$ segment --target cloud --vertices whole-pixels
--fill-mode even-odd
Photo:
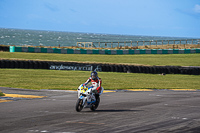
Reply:
[[[194,12],[196,13],[200,13],[200,5],[196,4],[194,8]]]

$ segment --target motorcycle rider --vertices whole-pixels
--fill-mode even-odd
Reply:
[[[95,86],[95,89],[93,85],[92,91],[93,91],[97,92],[95,94],[96,99],[100,98],[99,97],[100,92],[101,94],[102,87],[101,86],[102,82],[101,78],[98,77],[98,73],[96,71],[92,71],[94,72],[91,72],[91,75],[88,79],[83,85],[84,86],[91,82],[92,84],[95,83],[93,84],[97,83],[97,89]]]

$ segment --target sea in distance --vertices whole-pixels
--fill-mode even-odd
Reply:
[[[179,40],[190,39],[192,38],[180,37],[173,37],[153,36],[132,35],[127,35],[107,34],[88,33],[68,32],[50,31],[32,30],[12,29],[4,28],[0,28],[0,44],[3,45],[27,46],[58,46],[60,45],[61,47],[66,46],[76,46],[77,41],[78,42],[119,42],[141,41],[168,40]],[[104,45],[105,44],[101,43],[100,45]],[[139,45],[143,45],[140,42]],[[147,43],[149,42],[144,42]]]

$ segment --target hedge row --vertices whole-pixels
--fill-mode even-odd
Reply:
[[[30,61],[12,60],[0,60],[0,68],[13,68],[32,69],[50,69],[51,64],[52,65],[56,65],[75,66],[81,66],[90,65],[94,66],[95,69],[97,65],[98,66],[101,67],[102,71],[105,72],[114,72],[133,73],[144,73],[159,74],[163,73],[168,74],[183,74],[196,75],[200,75],[200,67],[190,67],[172,66],[141,66],[127,65],[109,64],[98,64],[86,63],[68,62],[60,62],[42,61]]]

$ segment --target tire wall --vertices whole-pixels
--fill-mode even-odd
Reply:
[[[1,46],[0,44],[0,51],[7,51],[8,52],[10,48],[10,46]]]
[[[41,61],[34,61],[28,60],[30,61],[14,60],[0,60],[0,68],[11,68],[30,69],[51,69],[49,68],[53,65],[58,66],[82,66],[80,67],[82,68],[78,70],[86,70],[86,69],[91,71],[94,70],[105,72],[113,72],[132,73],[141,73],[160,74],[181,74],[196,75],[200,75],[200,67],[191,67],[171,66],[138,66],[130,65],[110,64],[95,64],[87,63],[67,62],[61,62]],[[83,68],[81,67],[85,66],[87,67]],[[92,68],[89,66],[92,66],[93,69],[89,69]]]

